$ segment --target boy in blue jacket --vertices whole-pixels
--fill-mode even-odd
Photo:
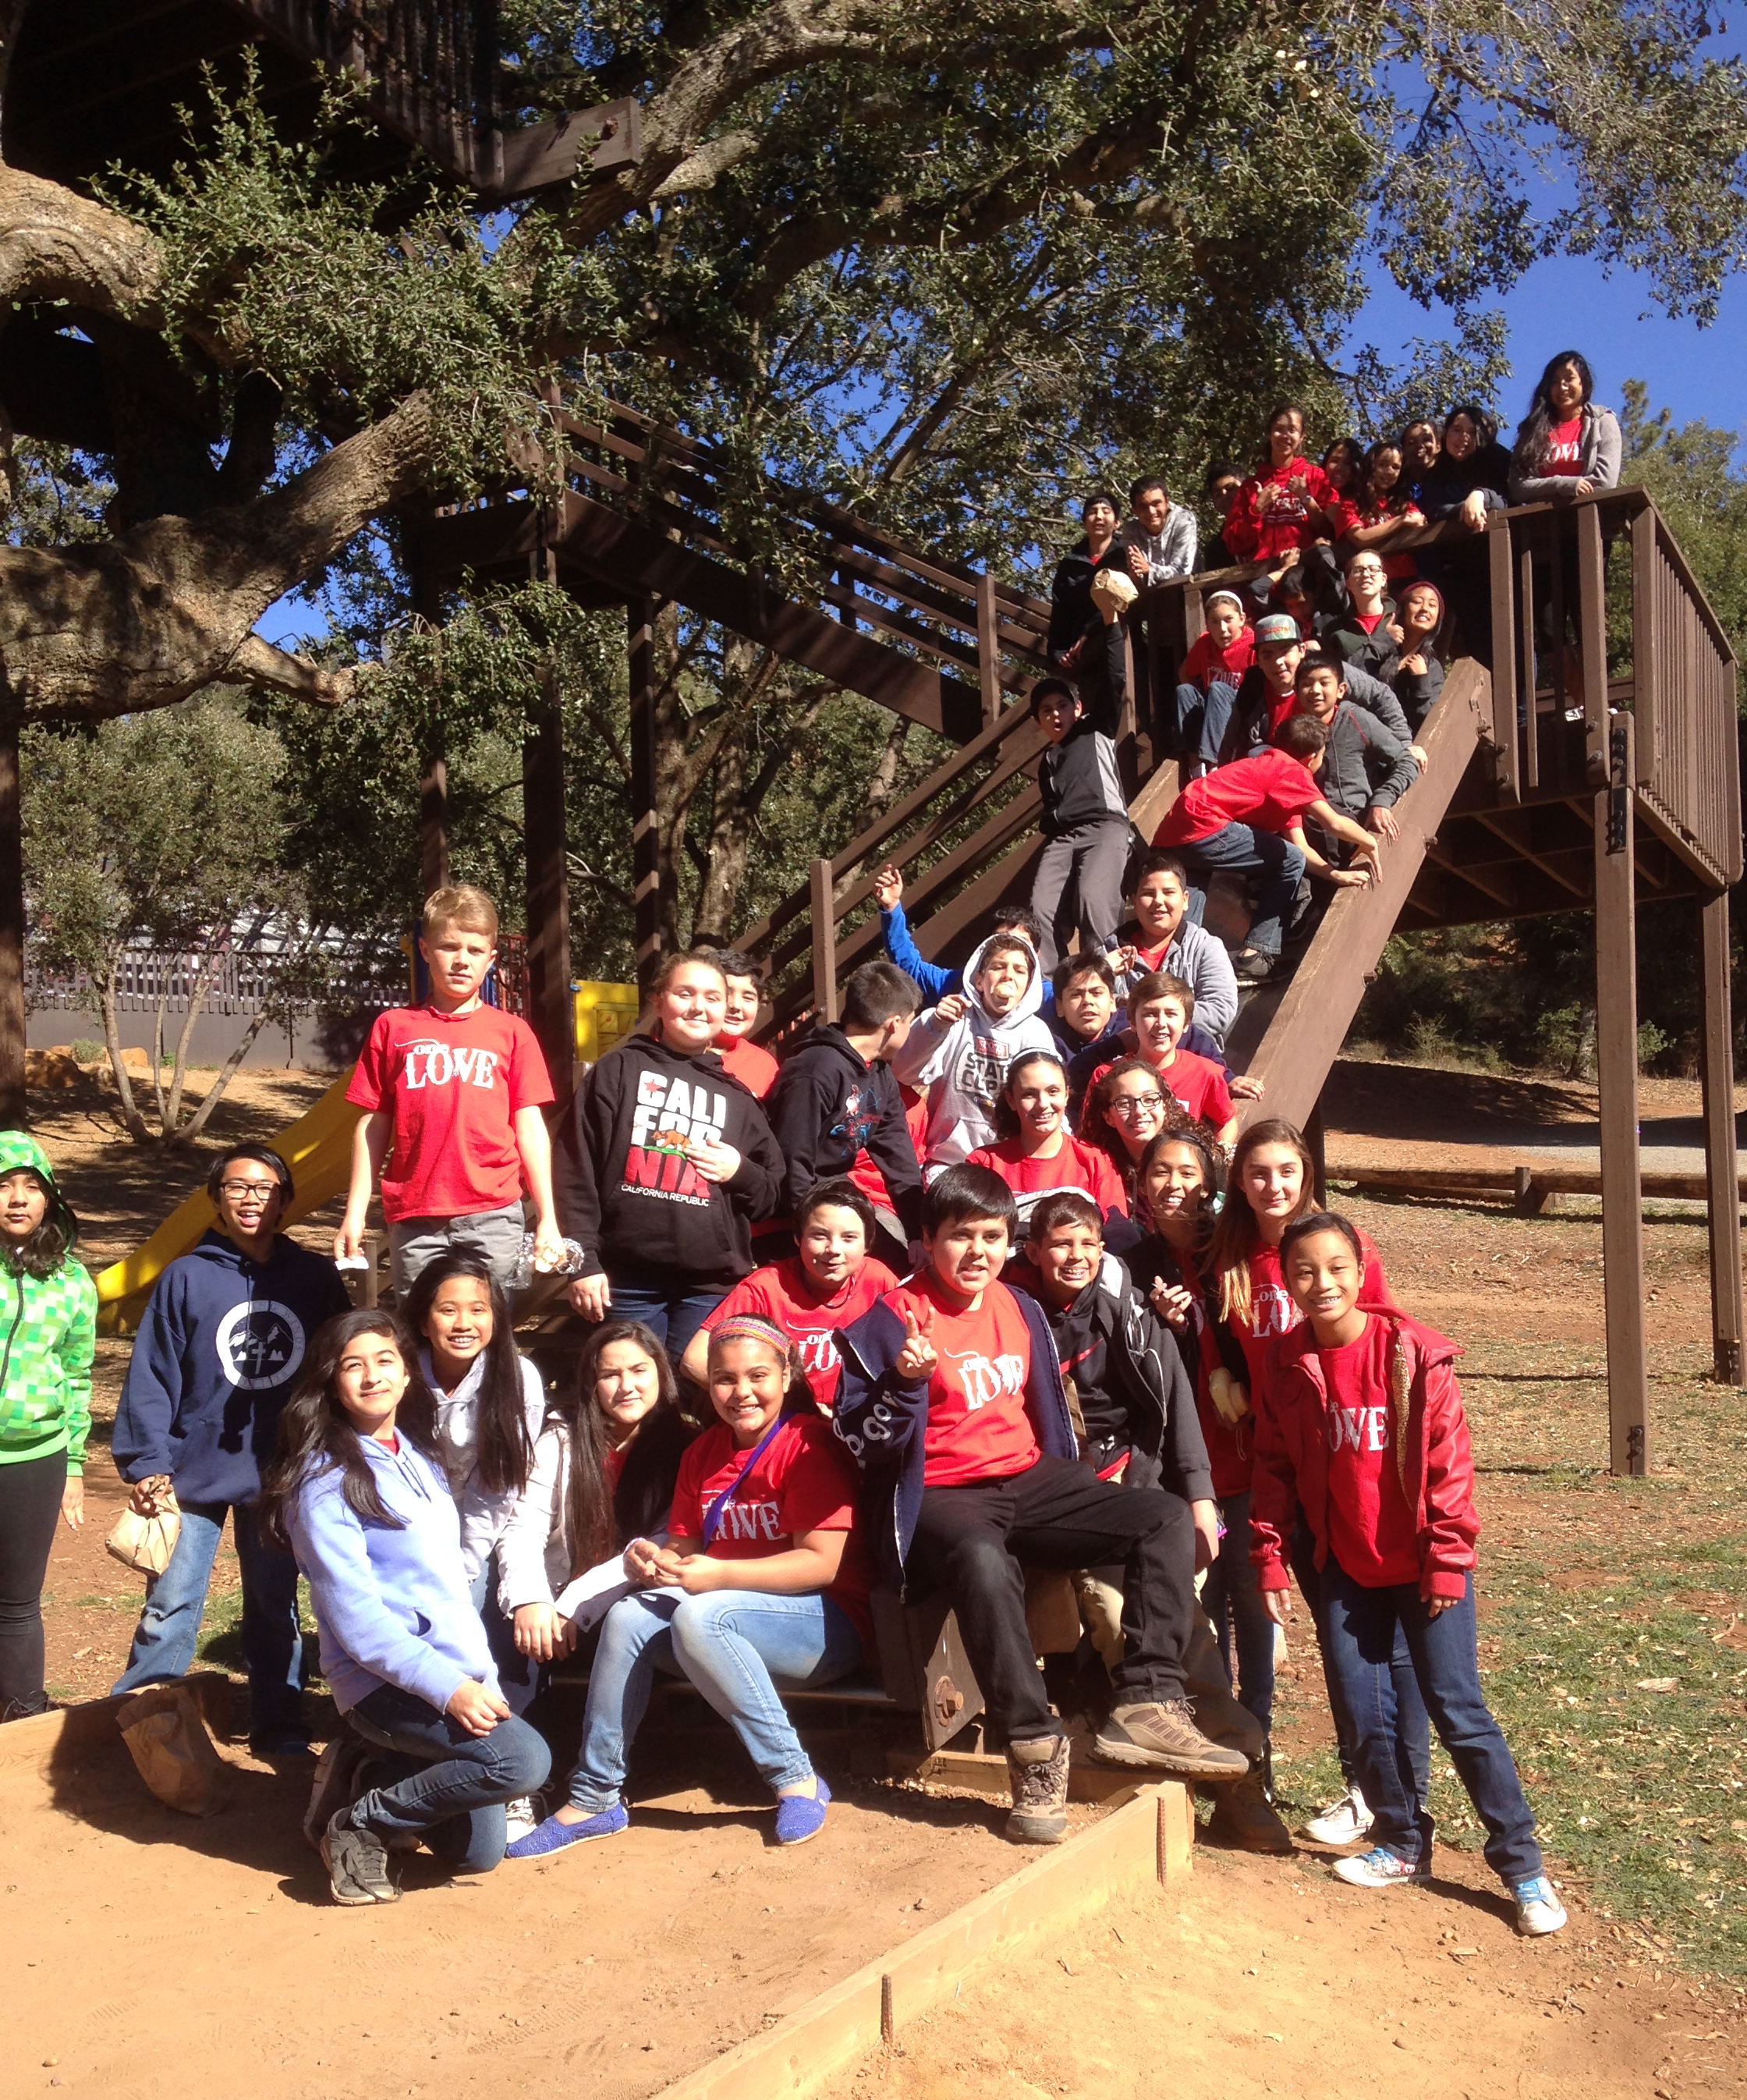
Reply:
[[[218,1222],[189,1253],[169,1264],[154,1289],[135,1341],[114,1423],[112,1453],[136,1513],[155,1515],[164,1488],[173,1485],[182,1515],[177,1545],[163,1574],[148,1578],[146,1599],[125,1670],[112,1690],[121,1694],[184,1675],[192,1668],[214,1562],[229,1511],[243,1588],[242,1643],[249,1687],[251,1748],[259,1755],[307,1756],[310,1745],[302,1713],[302,1648],[294,1559],[262,1538],[253,1511],[276,1445],[279,1420],[315,1330],[351,1303],[334,1265],[276,1231],[294,1187],[286,1162],[268,1146],[236,1145],[219,1158],[207,1180]]]
[[[1057,1842],[1065,1836],[1070,1745],[1048,1700],[1026,1623],[1023,1567],[1123,1567],[1124,1654],[1114,1674],[1115,1705],[1094,1747],[1100,1760],[1215,1781],[1242,1778],[1247,1758],[1211,1743],[1196,1726],[1185,1693],[1184,1665],[1194,1608],[1195,1529],[1188,1503],[1161,1488],[1127,1489],[1101,1480],[1082,1458],[1052,1332],[1036,1303],[999,1281],[1017,1226],[1016,1205],[1008,1185],[987,1169],[956,1166],[931,1185],[924,1204],[923,1267],[838,1337],[843,1370],[835,1423],[867,1478],[866,1511],[887,1580],[912,1598],[941,1591],[951,1604],[993,1727],[1006,1738],[1012,1805],[1007,1833],[1017,1842]]]

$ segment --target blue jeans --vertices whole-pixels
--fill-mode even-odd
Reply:
[[[774,1791],[807,1784],[814,1771],[776,1692],[774,1678],[797,1687],[827,1683],[852,1671],[862,1657],[862,1639],[841,1608],[819,1592],[791,1596],[726,1590],[688,1596],[663,1588],[635,1594],[612,1606],[604,1621],[590,1679],[581,1749],[570,1784],[571,1803],[592,1815],[618,1802],[626,1773],[628,1750],[646,1710],[656,1670],[685,1677],[735,1731],[761,1775]]]
[[[1186,916],[1198,927],[1205,911],[1207,876],[1220,870],[1261,876],[1255,913],[1249,930],[1247,945],[1262,953],[1277,956],[1282,946],[1283,923],[1290,913],[1306,866],[1302,851],[1283,835],[1233,822],[1210,836],[1171,849],[1188,869],[1191,881]]]
[[[1336,1731],[1338,1755],[1342,1777],[1348,1785],[1359,1785],[1356,1758],[1357,1731],[1330,1661],[1324,1601],[1324,1576],[1315,1566],[1314,1541],[1308,1526],[1300,1519],[1290,1544],[1290,1567],[1316,1626],[1327,1696]],[[1414,1673],[1405,1632],[1398,1622],[1390,1665],[1396,1702],[1397,1731],[1414,1774],[1415,1800],[1423,1802],[1427,1798],[1430,1782],[1430,1722]]]
[[[1215,769],[1220,762],[1220,752],[1237,698],[1237,686],[1219,681],[1210,683],[1205,701],[1199,711],[1196,726],[1198,743],[1188,746],[1191,757],[1196,761],[1192,770],[1199,774]],[[1185,689],[1193,694],[1194,687]]]
[[[662,1341],[672,1361],[677,1365],[686,1348],[708,1313],[721,1303],[726,1293],[718,1290],[694,1290],[680,1284],[664,1285],[614,1275],[610,1277],[611,1299],[608,1318],[642,1321]]]
[[[1193,682],[1180,683],[1176,690],[1177,746],[1183,780],[1202,775],[1218,764],[1218,754],[1236,698],[1236,687],[1217,679],[1210,682],[1205,695]]]
[[[1421,1694],[1458,1776],[1488,1833],[1484,1856],[1507,1885],[1539,1875],[1543,1868],[1533,1817],[1503,1736],[1486,1705],[1478,1673],[1472,1577],[1469,1576],[1462,1599],[1435,1617],[1429,1615],[1415,1585],[1368,1588],[1350,1577],[1330,1555],[1323,1571],[1330,1661],[1354,1721],[1359,1782],[1374,1817],[1370,1838],[1411,1864],[1428,1861],[1433,1838],[1433,1818],[1415,1790],[1417,1781],[1399,1724],[1391,1665],[1398,1626],[1405,1633]]]
[[[1215,1631],[1228,1677],[1241,1704],[1255,1718],[1266,1734],[1270,1729],[1274,1689],[1274,1625],[1264,1602],[1249,1551],[1251,1494],[1248,1491],[1221,1499],[1217,1507],[1226,1530],[1218,1555],[1208,1570],[1202,1590],[1202,1605]]]
[[[145,1601],[125,1670],[111,1690],[117,1695],[184,1676],[192,1669],[211,1576],[227,1509],[231,1513],[242,1591],[241,1642],[249,1690],[250,1735],[254,1739],[284,1732],[307,1735],[302,1714],[302,1648],[297,1604],[298,1568],[293,1555],[266,1542],[251,1507],[183,1502],[179,1539],[163,1574],[148,1578]]]
[[[541,1666],[515,1648],[513,1622],[504,1617],[497,1594],[495,1547],[470,1586],[471,1599],[482,1620],[502,1693],[512,1712],[518,1718],[525,1714],[539,1690]]]
[[[542,1737],[524,1721],[514,1717],[501,1721],[485,1736],[474,1736],[426,1701],[394,1686],[384,1685],[366,1696],[347,1716],[355,1732],[366,1740],[417,1762],[417,1769],[362,1795],[352,1807],[352,1820],[380,1837],[443,1833],[443,1855],[461,1872],[487,1872],[501,1860],[506,1841],[504,1803],[535,1791],[550,1774],[550,1751]]]

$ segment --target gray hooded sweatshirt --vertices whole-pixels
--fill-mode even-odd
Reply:
[[[998,1020],[986,1013],[973,984],[990,940],[1009,941],[1012,936],[1000,934],[980,945],[964,968],[963,994],[968,1011],[955,1022],[942,1020],[937,1006],[920,1015],[904,1046],[889,1061],[901,1083],[927,1092],[929,1112],[924,1176],[929,1182],[948,1167],[962,1163],[974,1149],[996,1142],[993,1114],[1010,1064],[1021,1052],[1037,1049],[1059,1055],[1052,1033],[1039,1017],[1043,995],[1042,972],[1034,955],[1029,983],[1012,1012]]]

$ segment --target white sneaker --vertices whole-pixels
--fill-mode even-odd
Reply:
[[[540,1808],[533,1798],[525,1796],[513,1799],[505,1804],[506,1823],[506,1843],[512,1843],[531,1834],[541,1821]]]
[[[1414,1865],[1381,1845],[1362,1855],[1350,1855],[1333,1863],[1332,1874],[1352,1886],[1374,1889],[1422,1883],[1430,1879],[1429,1867]]]
[[[1543,1875],[1515,1884],[1511,1890],[1516,1906],[1516,1927],[1524,1936],[1542,1936],[1556,1932],[1568,1923],[1568,1915],[1549,1880]]]
[[[1372,1827],[1374,1818],[1357,1785],[1350,1787],[1348,1792],[1302,1826],[1302,1835],[1316,1842],[1333,1846],[1348,1845],[1363,1838]]]

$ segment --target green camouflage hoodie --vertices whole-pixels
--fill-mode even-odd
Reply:
[[[29,1276],[0,1251],[0,1465],[33,1460],[65,1449],[69,1474],[81,1476],[88,1432],[97,1304],[95,1283],[83,1264],[70,1251],[55,1272],[46,1280]],[[28,1132],[0,1130],[0,1178],[25,1167],[37,1174],[50,1191],[51,1215],[58,1207],[66,1216],[69,1233],[75,1229],[45,1153]]]

